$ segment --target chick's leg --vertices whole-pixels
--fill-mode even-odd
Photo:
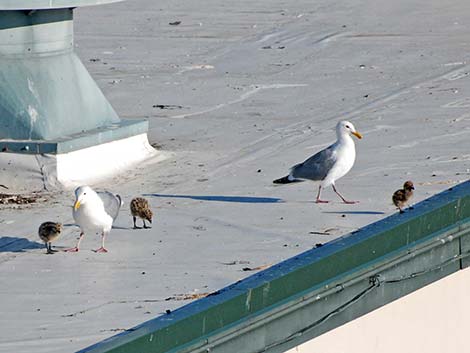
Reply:
[[[133,216],[134,229],[141,229],[141,227],[138,227],[136,224],[136,218],[137,217]]]

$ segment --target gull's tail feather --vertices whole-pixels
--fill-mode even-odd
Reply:
[[[286,176],[275,180],[273,180],[274,185],[275,184],[285,184],[298,182],[302,182],[303,180],[296,179],[289,175]]]

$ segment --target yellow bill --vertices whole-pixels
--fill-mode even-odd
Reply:
[[[78,210],[78,209],[81,205],[80,201],[76,201],[74,205],[74,209],[75,211]]]
[[[362,135],[358,132],[352,132],[353,135],[360,139],[362,139]]]

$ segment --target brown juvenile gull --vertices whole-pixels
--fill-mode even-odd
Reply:
[[[143,228],[152,228],[147,226],[145,222],[146,220],[152,224],[152,218],[153,214],[150,208],[148,201],[144,198],[140,197],[137,197],[131,200],[130,207],[131,213],[133,217],[134,229],[141,229],[142,227],[136,226],[136,217],[142,218],[143,222]]]
[[[403,189],[400,189],[394,192],[392,199],[394,204],[400,210],[400,214],[404,212],[403,207],[406,205],[413,195],[413,190],[415,189],[412,181],[406,181],[403,186]]]
[[[355,151],[355,145],[353,140],[351,134],[361,139],[362,135],[356,130],[353,124],[347,121],[339,121],[336,126],[337,141],[333,144],[310,157],[302,163],[296,165],[291,168],[289,175],[279,179],[274,180],[273,183],[280,184],[284,184],[308,180],[317,181],[321,181],[316,199],[316,203],[326,203],[330,201],[320,200],[321,189],[331,185],[335,193],[341,198],[344,203],[351,204],[356,203],[356,201],[348,201],[338,192],[335,186],[335,182],[349,172],[355,161],[356,152]]]
[[[71,252],[78,252],[81,241],[85,233],[100,233],[102,236],[102,246],[94,252],[108,252],[104,245],[106,236],[109,233],[123,203],[121,197],[113,194],[107,191],[99,192],[95,192],[90,186],[80,186],[75,191],[76,198],[73,209],[73,216],[76,223],[81,229],[80,236],[77,245],[73,248],[65,250]]]
[[[47,250],[46,254],[53,254],[57,250],[53,250],[51,243],[57,239],[60,235],[62,230],[62,224],[60,223],[52,222],[48,221],[41,224],[38,230],[38,234],[41,240],[44,241]]]

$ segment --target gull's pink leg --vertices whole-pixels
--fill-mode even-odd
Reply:
[[[336,189],[334,183],[332,186],[335,193],[341,198],[344,203],[348,204],[352,204],[359,203],[359,201],[349,201],[344,198]]]
[[[83,231],[82,233],[81,231],[77,245],[73,248],[66,249],[63,251],[68,252],[77,252],[79,251],[79,247],[82,239],[84,235]]]
[[[320,199],[321,187],[321,186],[320,184],[318,191],[317,197],[315,202],[318,203],[327,203],[330,201],[322,200]]]
[[[98,249],[94,250],[94,252],[99,253],[106,253],[109,251],[104,247],[105,239],[106,235],[104,231],[103,230],[102,237],[102,246]]]

